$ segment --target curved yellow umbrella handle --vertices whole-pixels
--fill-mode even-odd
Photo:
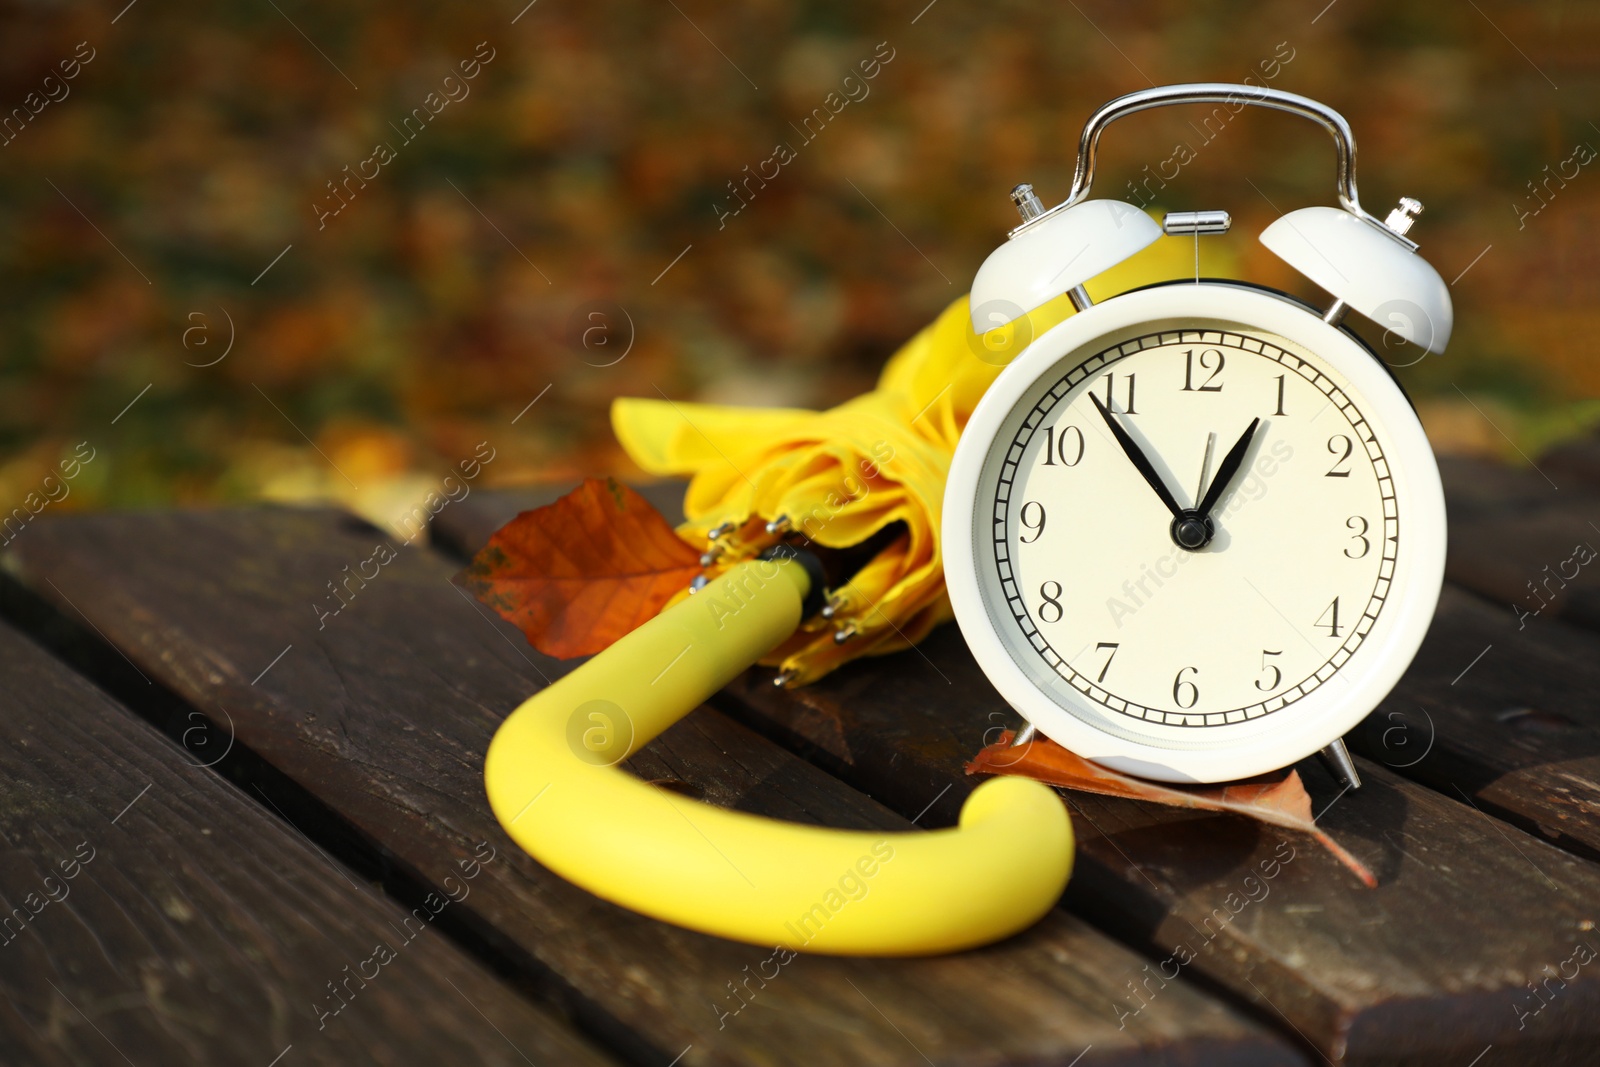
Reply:
[[[601,897],[667,922],[732,939],[811,952],[857,955],[921,955],[958,950],[999,940],[1034,923],[1055,903],[1070,874],[1074,842],[1065,806],[1047,786],[1024,778],[997,778],[980,785],[966,801],[957,828],[902,833],[832,830],[728,811],[652,786],[616,766],[794,632],[811,582],[802,564],[790,559],[750,561],[657,616],[520,706],[497,731],[486,756],[485,777],[490,806],[511,837],[543,865]]]

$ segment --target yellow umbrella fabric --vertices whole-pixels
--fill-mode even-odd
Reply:
[[[985,391],[1018,351],[1074,311],[1064,294],[1005,327],[979,335],[970,327],[967,296],[957,299],[890,358],[873,390],[826,411],[750,408],[624,397],[613,402],[612,423],[618,440],[633,460],[651,475],[689,477],[680,537],[713,553],[706,574],[713,581],[729,566],[758,554],[790,530],[831,549],[855,546],[897,522],[901,532],[843,587],[832,591],[831,617],[814,616],[762,662],[780,667],[783,684],[805,685],[855,657],[903,650],[952,617],[943,579],[939,521],[945,480],[961,431]],[[1195,249],[1188,240],[1167,239],[1089,283],[1096,300],[1148,283],[1192,273]]]

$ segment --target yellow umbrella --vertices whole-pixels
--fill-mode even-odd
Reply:
[[[952,617],[943,579],[939,521],[945,479],[960,433],[984,392],[1014,355],[1074,311],[1064,294],[1005,327],[977,335],[970,326],[967,297],[960,297],[889,359],[874,390],[826,411],[752,408],[633,398],[615,400],[611,417],[617,438],[633,460],[651,475],[690,477],[679,535],[714,555],[706,574],[714,582],[728,567],[756,556],[792,530],[829,549],[856,546],[892,526],[891,539],[846,585],[834,590],[826,617],[814,616],[761,662],[780,667],[783,684],[807,684],[857,656],[903,650]],[[1088,285],[1095,299],[1192,271],[1193,246],[1188,241],[1166,240]]]

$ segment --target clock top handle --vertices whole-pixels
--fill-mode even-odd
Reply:
[[[1316,100],[1279,90],[1232,83],[1191,83],[1148,88],[1109,101],[1090,117],[1081,134],[1072,188],[1064,201],[1046,211],[1030,184],[1016,185],[1011,196],[1024,220],[978,269],[970,292],[971,325],[978,334],[1002,326],[1064,292],[1071,293],[1074,306],[1082,310],[1091,300],[1081,285],[1140,251],[1160,237],[1164,231],[1137,206],[1113,200],[1089,200],[1100,135],[1115,120],[1140,111],[1177,104],[1255,105],[1298,115],[1323,127],[1335,141],[1338,208],[1319,206],[1298,209],[1272,223],[1259,237],[1264,246],[1338,300],[1328,313],[1330,323],[1351,309],[1431,352],[1443,352],[1453,325],[1453,307],[1447,287],[1432,266],[1415,254],[1418,245],[1406,235],[1422,204],[1406,198],[1382,221],[1362,209],[1356,188],[1354,135],[1343,115]]]
[[[1231,104],[1237,102],[1274,109],[1304,117],[1325,129],[1334,141],[1336,153],[1336,187],[1340,205],[1351,214],[1378,225],[1383,225],[1360,206],[1355,176],[1356,148],[1354,135],[1346,119],[1339,112],[1315,100],[1280,90],[1233,83],[1189,83],[1149,88],[1125,95],[1103,105],[1090,117],[1081,134],[1073,183],[1066,201],[1044,214],[1052,215],[1084,200],[1089,194],[1095,172],[1099,138],[1105,128],[1118,119],[1145,110],[1179,104]]]

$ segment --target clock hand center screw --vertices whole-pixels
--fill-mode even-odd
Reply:
[[[1177,546],[1189,551],[1198,551],[1210,543],[1215,535],[1215,527],[1210,517],[1194,509],[1183,509],[1173,518],[1169,528],[1171,537]]]

